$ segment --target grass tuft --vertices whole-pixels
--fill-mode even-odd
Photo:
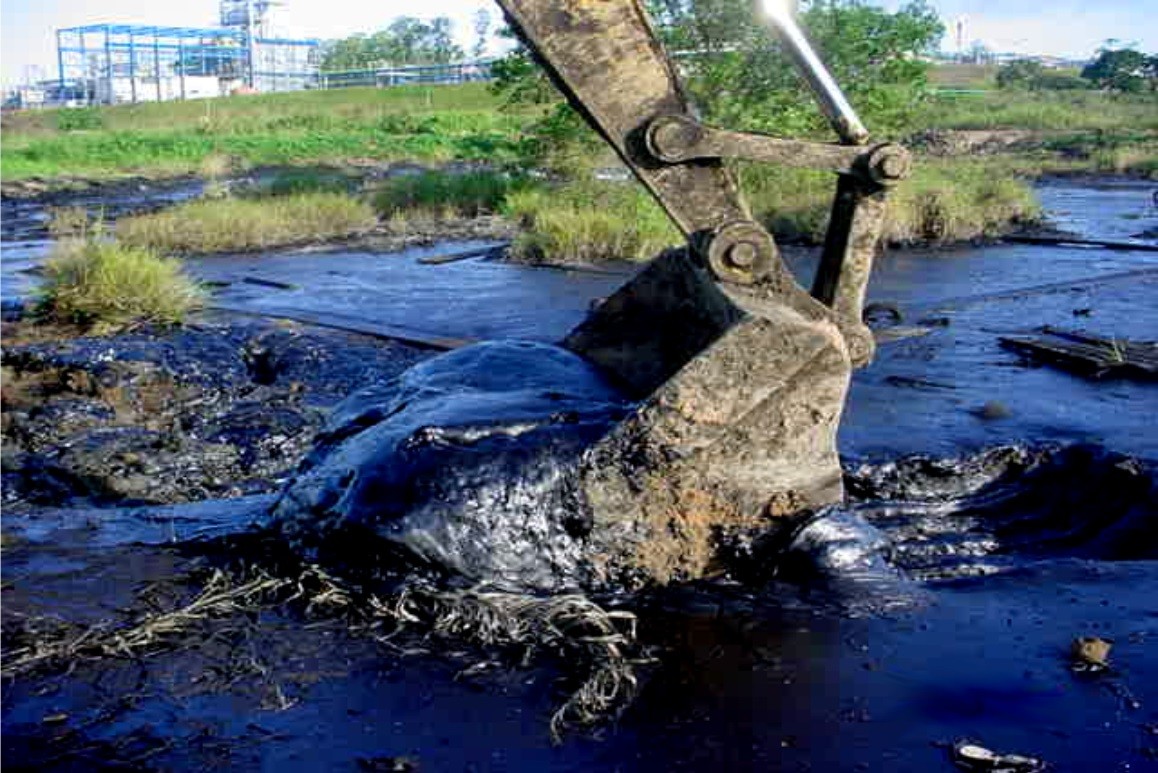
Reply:
[[[613,260],[647,261],[664,249],[682,242],[683,238],[666,214],[640,186],[630,183],[584,181],[553,187],[529,188],[507,196],[504,213],[518,221],[524,230],[513,243],[511,253],[513,258],[534,262],[590,263]]]
[[[303,242],[343,237],[365,232],[377,225],[377,218],[369,204],[346,194],[322,192],[250,199],[234,198],[191,201],[158,213],[123,218],[117,223],[116,232],[119,239],[130,245],[166,252],[194,253],[241,252]]]
[[[83,207],[49,207],[47,213],[49,218],[48,225],[48,231],[51,236],[57,239],[63,239],[73,237],[86,237],[93,228],[87,210]]]
[[[1021,180],[1007,174],[997,174],[991,166],[983,162],[973,163],[957,160],[951,163],[928,163],[910,180],[899,186],[891,200],[884,232],[888,241],[895,244],[940,243],[995,237],[1009,230],[1012,225],[1035,222],[1041,218],[1041,208],[1030,186]]]
[[[374,197],[374,205],[384,218],[395,218],[414,211],[438,213],[442,217],[475,217],[499,212],[507,196],[529,187],[529,181],[525,178],[497,172],[482,171],[457,174],[445,172],[429,171],[396,177],[387,181],[385,185]]]
[[[61,240],[44,266],[44,276],[39,306],[42,315],[56,322],[73,323],[113,329],[140,322],[175,324],[182,322],[186,315],[203,304],[204,296],[198,285],[186,275],[178,261],[160,256],[151,250],[123,245],[90,236]]]

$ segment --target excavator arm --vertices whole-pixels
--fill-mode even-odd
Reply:
[[[768,16],[840,137],[839,144],[810,143],[704,127],[696,118],[673,65],[659,44],[640,0],[499,0],[512,25],[545,65],[563,93],[609,143],[687,237],[694,252],[720,283],[760,286],[812,319],[832,316],[810,300],[782,263],[774,239],[752,216],[723,160],[737,158],[837,172],[836,193],[823,255],[810,295],[831,311],[851,343],[855,364],[864,365],[871,357],[871,338],[860,322],[864,291],[882,226],[884,191],[909,173],[909,155],[895,144],[868,145],[868,134],[789,13],[774,3]]]
[[[770,19],[840,138],[835,144],[814,143],[715,129],[698,121],[673,65],[654,34],[641,0],[498,0],[512,26],[543,63],[562,92],[608,142],[688,238],[688,249],[666,252],[611,297],[565,339],[564,345],[595,363],[640,402],[633,414],[586,454],[577,475],[577,501],[606,579],[660,581],[698,577],[710,571],[719,545],[767,529],[768,520],[829,504],[843,497],[836,434],[852,367],[871,361],[874,340],[861,320],[864,294],[883,224],[888,188],[910,172],[907,151],[892,144],[869,144],[868,134],[788,13],[773,5]],[[733,158],[834,171],[835,195],[821,261],[810,292],[799,285],[784,264],[771,234],[753,218],[724,161]]]

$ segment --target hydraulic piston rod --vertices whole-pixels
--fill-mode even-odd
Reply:
[[[869,133],[825,65],[820,59],[796,21],[788,0],[762,0],[765,18],[779,35],[788,54],[813,91],[823,112],[843,143],[850,145],[859,145],[868,140]]]

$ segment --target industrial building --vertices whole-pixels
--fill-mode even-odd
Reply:
[[[271,36],[273,9],[280,4],[268,0],[221,0],[220,27],[208,28],[99,24],[57,30],[59,90],[71,94],[79,102],[106,104],[215,97],[246,90],[261,92],[300,90],[317,86],[320,41],[312,39],[290,39]]]

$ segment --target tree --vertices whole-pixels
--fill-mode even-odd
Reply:
[[[826,126],[804,82],[783,53],[773,32],[755,17],[747,0],[651,0],[652,11],[669,50],[690,51],[686,68],[691,88],[710,119],[733,126],[791,134],[815,133]],[[914,0],[894,13],[853,0],[805,0],[799,19],[820,55],[851,100],[876,132],[902,128],[927,94],[927,64],[921,57],[932,50],[945,31],[935,12],[922,0]]]
[[[1015,60],[999,67],[996,78],[999,88],[1008,89],[1024,89],[1034,91],[1055,91],[1088,89],[1089,82],[1077,76],[1076,72],[1069,70],[1048,69],[1035,60]]]
[[[328,43],[323,52],[322,69],[331,71],[340,70],[365,69],[389,65],[442,64],[463,59],[463,50],[453,42],[452,23],[447,17],[438,17],[428,22],[412,17],[398,17],[385,29],[368,36],[360,34]]]
[[[1008,89],[1020,89],[1037,90],[1045,69],[1039,62],[1028,59],[1022,59],[1009,62],[1001,66],[997,73],[996,78],[999,88]]]
[[[1112,91],[1135,93],[1158,89],[1158,65],[1155,61],[1158,57],[1147,55],[1133,48],[1122,48],[1116,49],[1105,47],[1100,50],[1098,56],[1082,70],[1081,76],[1090,81],[1099,88]]]
[[[757,18],[749,0],[648,0],[649,13],[667,50],[677,57],[684,79],[706,120],[722,126],[787,135],[827,135],[830,131],[807,86],[780,49],[773,33]],[[807,1],[800,21],[835,76],[874,133],[883,134],[906,128],[927,94],[927,64],[921,57],[938,42],[945,28],[924,0],[915,0],[893,14],[854,0]],[[549,153],[579,159],[595,138],[574,111],[564,105],[551,110],[527,135],[531,163],[550,166]],[[514,103],[547,102],[560,99],[530,53],[523,47],[495,65],[496,89]]]

